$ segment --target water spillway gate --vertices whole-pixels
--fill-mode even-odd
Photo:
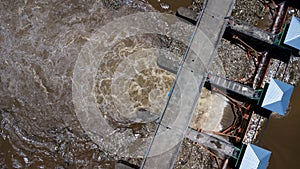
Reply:
[[[194,32],[192,36],[191,41],[180,65],[168,99],[161,113],[155,133],[147,150],[141,168],[150,168],[148,169],[158,168],[163,169],[172,168],[177,158],[179,150],[184,138],[185,138],[192,115],[199,98],[203,86],[205,82],[209,66],[214,58],[217,56],[217,49],[226,27],[226,18],[230,15],[236,0],[206,0],[203,5],[203,8],[199,15],[197,24]]]

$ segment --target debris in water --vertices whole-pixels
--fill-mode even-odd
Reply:
[[[27,165],[29,162],[29,161],[27,157],[24,157],[24,161]]]
[[[169,9],[169,5],[164,3],[160,3],[161,8],[166,10]]]

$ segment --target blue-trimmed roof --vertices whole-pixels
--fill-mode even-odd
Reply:
[[[293,16],[291,21],[290,24],[287,34],[284,41],[284,44],[288,45],[299,50],[300,50],[300,18],[298,18],[294,16]]]
[[[285,83],[275,79],[271,79],[270,83],[268,88],[264,99],[262,105],[262,107],[269,110],[277,113],[281,115],[285,115],[286,111],[286,110],[288,107],[290,99],[294,89],[294,86]]]
[[[271,152],[260,147],[256,146],[252,144],[248,144],[246,149],[240,166],[239,169],[266,169],[268,165],[271,154]]]

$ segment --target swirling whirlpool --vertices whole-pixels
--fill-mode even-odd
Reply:
[[[173,15],[151,12],[145,13],[135,13],[115,20],[107,24],[94,33],[82,48],[75,65],[73,74],[72,95],[75,108],[76,114],[83,128],[94,142],[98,144],[101,148],[111,153],[121,156],[134,158],[144,156],[144,152],[150,141],[150,135],[153,131],[155,126],[155,121],[158,117],[166,100],[168,91],[170,89],[175,76],[157,66],[157,57],[162,56],[179,61],[182,55],[192,33],[193,26],[179,20]],[[175,43],[175,47],[170,47],[160,39],[167,39]]]

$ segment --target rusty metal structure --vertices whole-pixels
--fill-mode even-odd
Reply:
[[[166,154],[158,151],[162,149],[161,142],[168,142],[168,137],[160,138],[162,132],[171,137],[172,128],[176,128],[176,126],[163,125],[164,121],[164,114],[167,109],[167,103],[161,118],[154,137],[147,151],[141,168],[147,168],[160,167],[167,168],[172,167],[180,146],[183,138],[187,138],[210,155],[211,159],[214,159],[219,167],[223,169],[230,168],[238,168],[239,158],[242,153],[245,140],[247,134],[253,127],[251,120],[255,114],[260,114],[259,122],[264,117],[269,117],[271,112],[259,107],[260,98],[264,96],[264,82],[267,74],[271,59],[278,59],[287,64],[291,55],[296,53],[294,50],[281,45],[276,41],[284,36],[285,24],[290,3],[286,1],[276,2],[272,0],[270,1],[260,1],[265,4],[266,9],[270,9],[273,13],[273,22],[269,29],[264,30],[242,22],[230,17],[225,17],[227,22],[227,26],[223,37],[243,47],[246,52],[246,57],[254,64],[255,70],[251,72],[251,76],[247,79],[230,80],[207,72],[206,79],[204,86],[216,93],[223,95],[227,99],[232,111],[232,115],[233,119],[231,124],[225,127],[220,131],[209,131],[198,128],[194,129],[184,125],[183,130],[174,137],[179,140],[179,146]],[[185,9],[178,11],[177,16],[181,17],[185,19],[199,27],[199,23],[205,23],[206,19],[211,21],[215,16],[209,13],[202,12],[204,19],[193,20],[197,17],[192,14],[187,18],[182,14]],[[177,74],[182,68],[182,64],[179,68],[176,63],[170,63],[170,65],[158,65],[161,67]],[[211,10],[214,8],[214,4],[218,1],[207,1]],[[191,55],[191,59],[192,67],[195,60]],[[174,93],[172,87],[169,97]],[[212,15],[209,19],[204,17],[208,16]],[[255,133],[258,129],[258,126],[256,126]],[[254,134],[251,139],[253,140],[255,136]],[[172,161],[169,164],[166,160]],[[196,73],[192,69],[191,73]],[[201,29],[197,32],[201,33]]]
[[[209,74],[207,78],[206,87],[212,91],[220,94],[226,97],[231,107],[233,116],[233,120],[231,125],[227,126],[221,131],[207,131],[197,128],[198,132],[211,134],[221,136],[227,138],[234,145],[241,148],[237,148],[234,154],[240,152],[242,148],[240,145],[243,144],[246,135],[253,127],[250,122],[254,114],[260,114],[258,121],[261,121],[264,117],[269,118],[271,112],[261,109],[258,105],[258,100],[257,95],[263,95],[264,82],[266,77],[271,60],[276,59],[280,60],[287,64],[291,55],[298,56],[300,55],[292,49],[290,49],[277,43],[278,36],[284,36],[288,12],[290,3],[286,1],[277,2],[273,1],[263,1],[264,5],[273,12],[273,22],[269,29],[263,30],[230,18],[228,24],[224,37],[229,40],[243,46],[247,54],[246,57],[253,62],[255,69],[252,73],[251,77],[245,80],[231,80],[219,77]],[[238,160],[234,155],[229,158],[223,157],[206,147],[196,142],[195,144],[201,147],[215,158],[221,168],[236,168],[238,161],[233,166],[231,161]],[[254,131],[258,132],[258,126],[254,126]],[[247,91],[248,95],[244,93]],[[255,135],[251,138],[254,139]]]

